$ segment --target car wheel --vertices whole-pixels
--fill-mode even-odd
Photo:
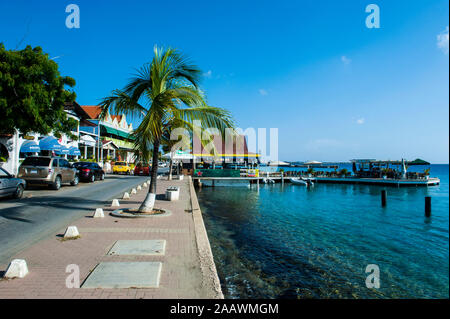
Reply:
[[[61,187],[61,178],[62,177],[58,176],[55,178],[55,182],[51,185],[51,188],[55,190],[59,190]]]
[[[93,173],[90,178],[90,182],[95,182],[95,176]]]
[[[76,174],[74,178],[74,179],[71,183],[72,186],[74,186],[78,185],[79,181],[79,178]]]
[[[19,199],[23,196],[24,189],[23,185],[19,184],[21,185],[18,185],[16,190],[13,196],[14,198]]]

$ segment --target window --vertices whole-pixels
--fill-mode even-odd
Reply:
[[[67,160],[62,159],[58,160],[60,161],[60,167],[62,167],[66,168],[70,167],[70,165]]]
[[[9,176],[9,175],[4,169],[0,168],[0,178],[10,177]]]
[[[25,166],[42,166],[46,167],[49,166],[51,158],[37,157],[28,157],[23,161],[22,165]]]

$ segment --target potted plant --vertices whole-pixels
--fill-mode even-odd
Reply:
[[[314,169],[312,168],[308,168],[307,172],[308,176],[308,177],[312,177],[312,176],[314,173]]]
[[[424,170],[425,179],[427,179],[428,181],[430,173],[430,168],[428,168]]]

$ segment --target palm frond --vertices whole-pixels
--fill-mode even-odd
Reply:
[[[112,107],[116,113],[122,113],[128,116],[132,117],[136,116],[140,117],[146,115],[147,109],[138,103],[122,90],[114,90],[111,96],[103,98],[99,105],[103,109],[100,115],[100,119],[105,119],[106,115]]]

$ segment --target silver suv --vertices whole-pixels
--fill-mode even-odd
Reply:
[[[77,171],[66,159],[58,157],[32,156],[34,157],[27,157],[22,163],[19,169],[18,177],[24,179],[27,183],[27,185],[32,184],[47,184],[51,188],[58,191],[63,183],[69,183],[73,186],[77,185],[79,181]]]

